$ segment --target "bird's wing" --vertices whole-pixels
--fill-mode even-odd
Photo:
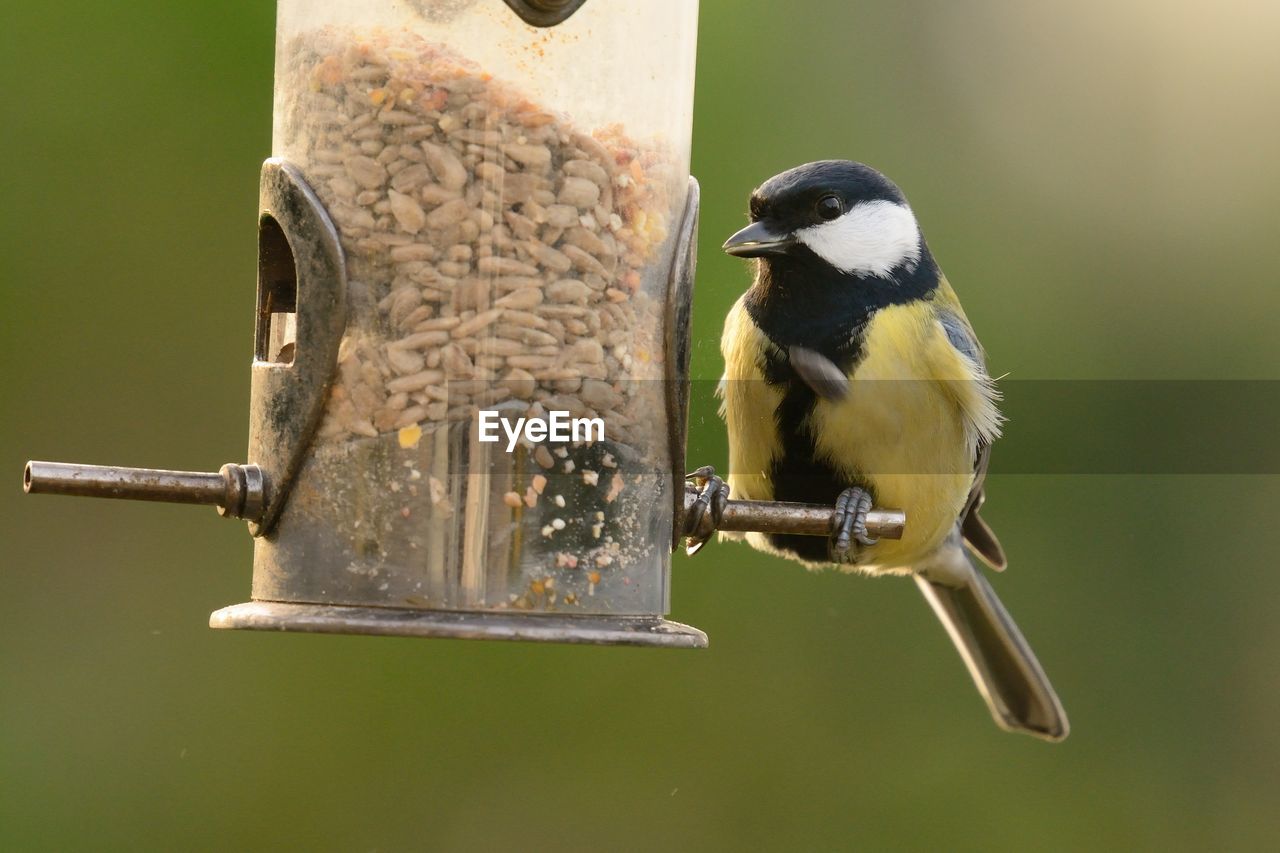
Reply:
[[[1007,565],[1006,556],[995,534],[980,516],[979,511],[985,499],[984,485],[990,459],[991,441],[985,436],[979,438],[975,458],[975,470],[973,482],[960,516],[961,530],[966,544],[994,571],[1003,571]],[[957,305],[954,309],[948,307],[939,311],[938,318],[952,346],[975,365],[985,377],[985,356],[969,324]]]
[[[985,372],[985,355],[962,311],[958,310],[958,306],[947,306],[939,309],[937,316],[952,346],[963,355],[981,371]]]
[[[990,457],[991,443],[984,441],[979,444],[973,484],[960,517],[961,532],[966,544],[991,568],[996,571],[1003,571],[1007,566],[1007,559],[1004,551],[994,532],[979,515],[979,510],[985,500],[984,484]]]

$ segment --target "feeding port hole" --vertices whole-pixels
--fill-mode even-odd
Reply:
[[[273,217],[266,215],[261,218],[259,233],[259,300],[255,344],[255,358],[259,361],[283,364],[293,363],[296,344],[297,277],[293,253],[282,228]]]

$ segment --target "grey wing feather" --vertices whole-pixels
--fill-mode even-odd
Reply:
[[[990,459],[991,443],[984,440],[979,442],[975,460],[975,472],[972,485],[960,517],[961,529],[965,541],[976,554],[995,571],[1003,571],[1007,565],[1007,560],[1001,545],[992,530],[979,515],[979,510],[985,500],[984,485]],[[951,345],[985,373],[985,356],[967,321],[962,317],[950,311],[943,310],[937,315]]]
[[[985,499],[984,484],[990,457],[991,445],[987,442],[980,442],[978,451],[973,484],[960,517],[960,529],[965,542],[991,569],[1002,572],[1007,566],[1007,559],[1002,547],[993,531],[979,515],[979,511]]]
[[[938,318],[951,344],[978,367],[985,370],[985,356],[971,328],[963,317],[943,308],[938,313]]]

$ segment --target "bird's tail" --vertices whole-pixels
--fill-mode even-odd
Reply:
[[[1069,725],[1065,711],[1033,652],[988,582],[972,564],[957,541],[951,541],[926,565],[918,566],[915,578],[918,586],[949,634],[998,725],[1007,730],[1024,732],[1051,741],[1060,741],[1068,735]]]

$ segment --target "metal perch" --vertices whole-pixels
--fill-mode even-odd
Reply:
[[[41,493],[134,500],[213,505],[223,516],[253,520],[261,516],[266,485],[261,469],[255,465],[226,464],[217,472],[195,472],[29,461],[24,470],[24,492],[35,494]]]
[[[24,470],[24,488],[26,492],[215,505],[223,515],[253,520],[261,515],[266,485],[262,472],[254,465],[227,464],[218,472],[186,472],[31,461]],[[831,532],[834,507],[829,505],[739,500],[728,500],[719,529],[736,532],[758,532],[826,536]],[[893,509],[872,509],[866,519],[868,535],[878,538],[901,539],[906,521],[905,512]],[[688,513],[697,495],[696,489],[687,488],[683,507]]]
[[[819,536],[827,536],[831,534],[834,506],[828,505],[740,500],[728,500],[718,529],[723,531],[780,533]],[[904,511],[892,509],[873,509],[867,514],[866,525],[868,535],[876,538],[901,539],[906,523]],[[684,507],[687,513],[697,496],[697,489],[686,488]]]

